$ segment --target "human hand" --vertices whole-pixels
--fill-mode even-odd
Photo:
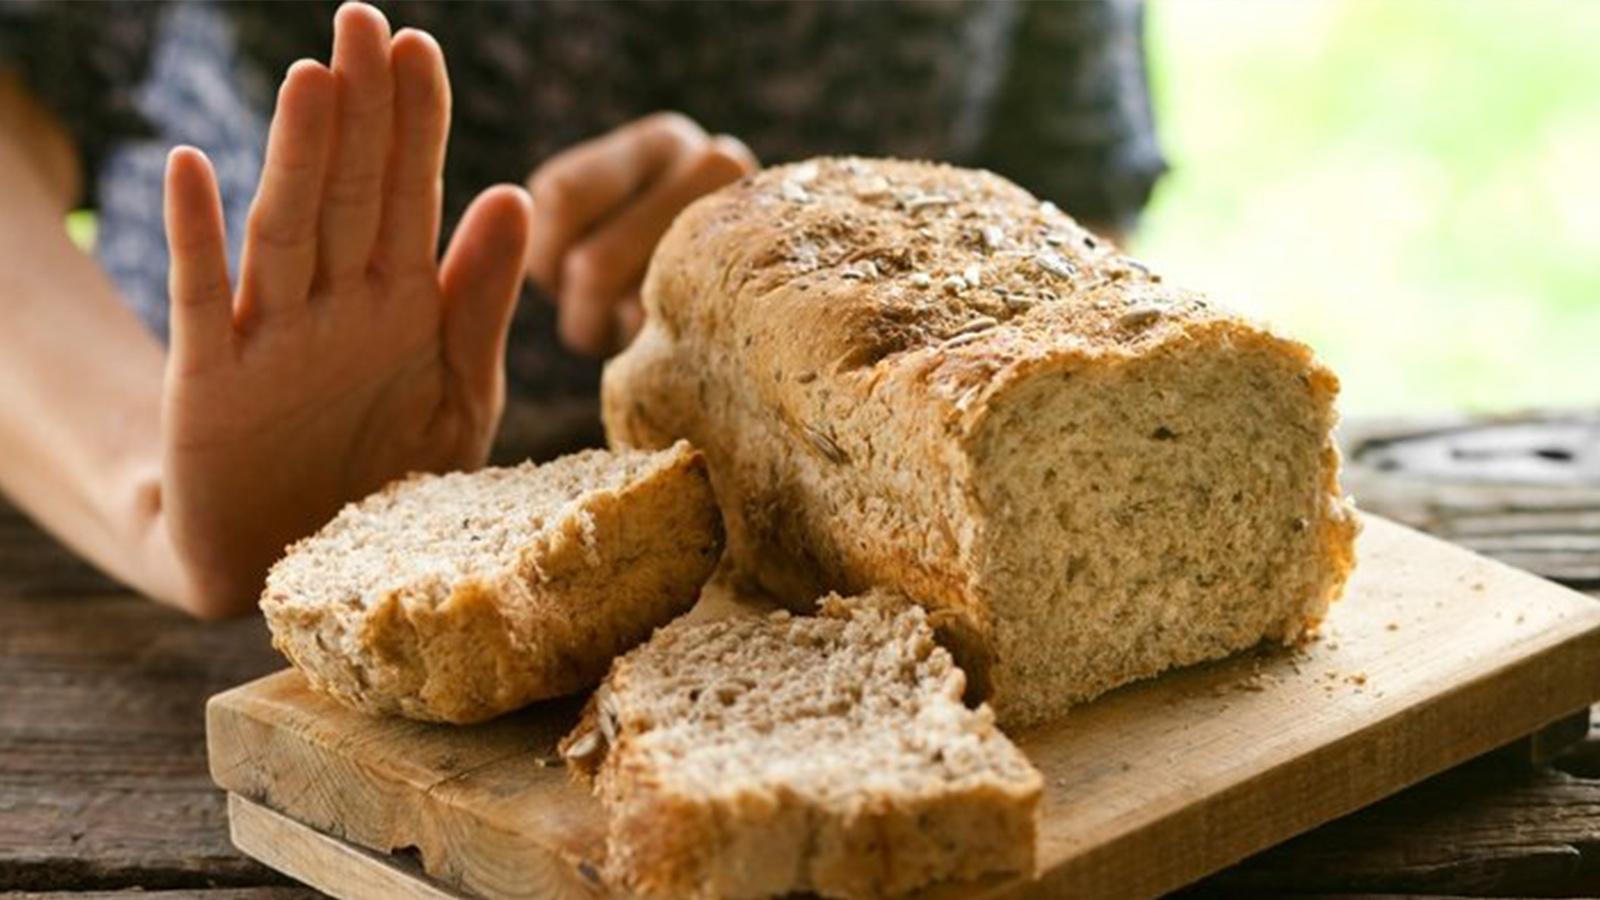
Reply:
[[[264,571],[290,541],[313,531],[344,503],[409,472],[475,468],[484,462],[504,404],[504,341],[520,283],[531,212],[521,187],[499,185],[480,194],[465,214],[441,263],[437,254],[450,95],[443,55],[430,35],[406,28],[392,37],[382,14],[367,5],[347,4],[336,13],[332,67],[304,59],[291,67],[280,90],[257,197],[251,210],[237,290],[230,289],[216,177],[202,153],[189,147],[173,151],[167,173],[166,212],[171,259],[171,340],[163,402],[162,515],[195,611],[205,616],[239,612],[252,606]]]
[[[638,331],[644,317],[638,291],[653,248],[680,210],[699,197],[754,171],[758,162],[745,145],[729,135],[709,136],[695,123],[678,113],[659,113],[638,120],[558,154],[539,167],[527,181],[535,204],[527,276],[558,304],[560,337],[573,350],[596,356],[621,349]]]

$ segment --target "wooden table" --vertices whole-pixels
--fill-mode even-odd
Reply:
[[[281,667],[259,619],[200,625],[130,594],[78,562],[11,509],[0,506],[0,891],[76,898],[116,895],[274,900],[317,896],[238,854],[228,842],[223,795],[212,786],[206,772],[202,708],[209,694]],[[1256,857],[1188,890],[1196,896],[1265,896],[1285,893],[1504,896],[1600,895],[1600,731],[1562,741],[1554,734],[1480,759]],[[1600,413],[1502,419],[1357,423],[1344,431],[1351,461],[1347,485],[1362,505],[1600,596]],[[502,451],[555,450],[564,442],[523,436]]]

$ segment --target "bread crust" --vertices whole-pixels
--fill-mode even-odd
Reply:
[[[702,455],[682,443],[664,454],[662,463],[614,491],[588,491],[564,509],[507,565],[490,577],[466,578],[443,587],[432,582],[402,585],[364,603],[353,597],[342,603],[310,602],[270,575],[261,603],[277,648],[305,675],[313,687],[365,712],[453,723],[479,722],[540,699],[573,693],[596,684],[615,656],[647,638],[651,630],[690,608],[721,553],[722,530]],[[414,477],[387,486],[379,496],[403,490]],[[287,557],[316,540],[315,535],[288,548]]]
[[[1338,455],[1331,438],[1337,379],[1304,347],[1224,311],[1199,294],[1176,287],[999,176],[941,165],[887,160],[822,159],[771,169],[700,200],[682,213],[657,248],[643,288],[648,324],[629,350],[608,364],[601,389],[606,430],[614,446],[654,447],[686,436],[706,451],[727,526],[730,560],[798,610],[827,590],[856,593],[878,585],[904,592],[930,608],[982,696],[989,696],[1008,725],[1037,721],[1115,683],[1049,690],[1057,699],[1021,696],[1036,688],[1011,677],[996,617],[1003,602],[984,573],[992,566],[994,513],[979,498],[982,441],[997,406],[1032,382],[1144,370],[1167,358],[1209,359],[1259,347],[1302,379],[1306,416],[1320,423],[1317,489],[1326,500],[1305,517],[1316,539],[1305,555],[1320,560],[1319,584],[1252,638],[1296,639],[1339,592],[1353,562],[1354,517],[1338,492]],[[1115,676],[1124,679],[1154,673],[1145,668]]]
[[[971,879],[999,872],[1031,874],[1035,864],[1036,810],[1044,787],[1040,776],[995,727],[990,709],[966,710],[960,702],[965,680],[947,652],[935,644],[924,613],[897,596],[877,593],[849,598],[830,596],[821,603],[820,617],[747,616],[710,623],[675,622],[639,648],[619,658],[560,748],[574,774],[592,788],[607,809],[607,880],[633,895],[648,897],[742,898],[813,892],[825,897],[866,898],[902,895],[938,881]],[[855,653],[882,661],[881,683],[861,683],[855,704],[869,705],[901,678],[921,683],[922,716],[965,721],[956,735],[981,747],[984,770],[941,777],[939,763],[926,761],[926,771],[889,781],[852,767],[837,776],[847,789],[841,798],[800,779],[786,778],[781,760],[765,759],[762,777],[732,774],[714,789],[684,782],[682,772],[703,764],[691,748],[678,755],[650,732],[673,725],[659,704],[667,695],[691,689],[678,674],[691,664],[690,649],[732,637],[747,643],[760,634],[783,634],[800,646],[827,645],[808,624],[833,620],[864,629],[791,674],[795,680],[818,676],[829,653]],[[737,666],[726,673],[697,668],[694,685],[713,692],[720,678],[761,678]],[[929,719],[882,720],[910,740]],[[792,749],[821,757],[860,750],[823,743]],[[934,746],[953,754],[963,749],[934,737]],[[718,740],[703,730],[694,743]],[[914,676],[902,668],[917,659]],[[745,747],[752,760],[764,751]]]

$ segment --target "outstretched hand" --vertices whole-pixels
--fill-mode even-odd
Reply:
[[[279,94],[258,193],[249,217],[237,287],[230,286],[218,189],[211,167],[199,150],[180,148],[169,158],[165,213],[171,254],[171,343],[163,404],[162,514],[185,587],[181,603],[200,615],[221,615],[251,608],[264,570],[290,541],[310,532],[346,502],[410,471],[473,468],[483,464],[504,402],[503,357],[510,316],[522,275],[532,213],[526,192],[512,185],[489,188],[467,210],[441,263],[436,251],[441,214],[441,175],[450,115],[450,93],[443,56],[430,35],[407,28],[394,35],[376,9],[353,3],[338,10],[331,67],[306,59],[291,66]]]

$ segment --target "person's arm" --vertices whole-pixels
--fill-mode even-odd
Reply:
[[[70,242],[64,218],[74,201],[81,180],[74,148],[61,126],[27,95],[15,78],[0,72],[0,197],[7,198],[0,206],[0,490],[79,553],[115,577],[151,595],[187,602],[159,521],[160,440],[159,422],[164,354],[158,342],[125,306],[95,262]]]
[[[519,186],[486,189],[467,209],[442,260],[437,251],[450,94],[442,53],[430,36],[412,30],[395,34],[372,7],[349,3],[338,11],[332,65],[303,60],[290,69],[279,95],[259,188],[248,225],[236,288],[229,273],[215,176],[200,151],[179,147],[168,162],[165,208],[171,264],[171,348],[166,354],[119,302],[111,285],[67,239],[62,222],[69,198],[36,160],[50,157],[36,127],[0,128],[0,365],[0,488],[70,546],[114,576],[152,596],[207,618],[252,610],[266,569],[288,542],[311,532],[343,504],[409,472],[472,468],[484,463],[503,403],[503,348],[526,254],[531,203]]]
[[[543,220],[562,235],[530,253],[531,203],[520,186],[492,186],[469,205],[441,259],[437,250],[451,94],[442,52],[430,36],[408,28],[394,35],[375,8],[351,2],[338,10],[331,65],[304,59],[290,68],[280,91],[236,280],[228,270],[218,185],[203,154],[181,147],[169,158],[164,209],[170,255],[171,345],[166,353],[123,306],[96,265],[69,242],[62,224],[75,176],[56,129],[37,127],[18,91],[0,133],[0,367],[0,488],[64,542],[121,581],[202,617],[252,610],[266,569],[289,542],[309,533],[340,507],[409,472],[471,469],[484,463],[504,403],[504,342],[527,260],[584,260],[579,269],[628,274],[608,290],[632,291],[650,248],[678,208],[753,164],[713,155],[639,157],[635,171],[615,171],[614,156],[601,153],[566,171],[575,184],[613,172],[572,197],[614,199]],[[718,154],[741,149],[722,140]]]

